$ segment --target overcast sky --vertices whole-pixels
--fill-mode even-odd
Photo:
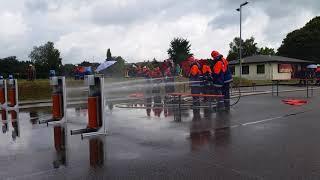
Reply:
[[[79,63],[84,60],[102,62],[105,58],[107,48],[111,48],[111,54],[124,57],[127,61],[132,62],[155,58],[162,60],[168,58],[167,51],[170,42],[175,36],[190,39],[192,52],[198,58],[209,58],[211,50],[215,49],[226,55],[229,48],[229,44],[235,36],[239,36],[239,14],[235,9],[244,1],[234,0],[101,0],[0,0],[0,57],[16,55],[20,60],[27,60],[32,47],[41,45],[48,41],[53,41],[63,57],[63,64],[70,63]],[[315,16],[320,15],[320,0],[252,0],[243,10],[243,38],[254,36],[259,46],[268,46],[277,49],[288,32],[301,27]]]

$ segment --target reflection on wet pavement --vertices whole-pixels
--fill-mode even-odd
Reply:
[[[81,139],[80,135],[70,136],[70,130],[84,128],[87,124],[87,113],[85,107],[69,108],[67,112],[68,122],[49,125],[43,124],[37,124],[39,120],[50,116],[50,109],[33,109],[29,111],[20,112],[15,121],[8,117],[7,121],[2,121],[2,128],[3,132],[0,136],[0,174],[2,179],[100,179],[242,179],[291,179],[295,177],[318,178],[320,170],[316,165],[320,161],[318,141],[318,113],[314,111],[309,111],[303,114],[284,116],[289,113],[298,112],[318,107],[319,99],[315,97],[310,104],[300,107],[293,107],[282,104],[279,99],[267,95],[256,97],[247,97],[229,112],[217,112],[213,109],[206,108],[181,111],[181,121],[175,121],[174,117],[177,112],[165,104],[161,106],[159,105],[138,104],[133,106],[141,108],[122,108],[114,107],[106,110],[105,115],[107,122],[108,136],[97,136],[86,139]],[[245,126],[239,125],[266,119],[271,119],[275,117],[282,117],[274,120]]]

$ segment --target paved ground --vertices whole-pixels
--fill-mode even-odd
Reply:
[[[0,135],[0,179],[160,179],[319,179],[320,177],[319,110],[320,106],[319,89],[307,104],[299,107],[282,104],[281,99],[294,97],[303,98],[306,92],[280,93],[279,97],[264,95],[243,97],[237,105],[233,107],[230,113],[212,114],[205,113],[202,109],[200,114],[191,110],[182,112],[182,122],[173,122],[172,111],[168,110],[151,110],[149,117],[147,109],[123,109],[115,108],[107,113],[109,135],[105,137],[81,140],[80,136],[70,136],[69,130],[84,127],[86,123],[86,109],[68,109],[69,123],[65,126],[67,133],[65,151],[59,149],[59,143],[54,144],[53,126],[40,125],[36,124],[37,118],[30,119],[30,115],[48,118],[47,110],[34,109],[30,112],[21,112],[19,123],[20,136],[13,140],[11,122],[9,126],[9,131]],[[59,169],[53,166],[60,163]]]

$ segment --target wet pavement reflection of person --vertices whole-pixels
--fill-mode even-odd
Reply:
[[[217,113],[216,117],[213,122],[214,122],[214,128],[215,126],[214,133],[215,146],[216,145],[222,146],[230,144],[231,140],[231,130],[230,126],[231,126],[230,122],[232,114],[228,111],[222,111]]]
[[[224,145],[229,144],[231,139],[230,132],[230,124],[231,114],[226,111],[215,113],[213,113],[212,108],[206,108],[202,111],[204,112],[202,119],[200,112],[200,109],[193,109],[193,116],[190,128],[191,151],[196,151],[212,143],[216,145]],[[214,119],[213,115],[217,115]]]
[[[200,109],[193,109],[193,116],[192,121],[190,127],[190,133],[191,147],[191,151],[195,151],[200,149],[199,148],[208,144],[210,140],[211,136],[211,119],[201,118]]]
[[[29,113],[30,119],[31,124],[34,125],[38,123],[39,117],[38,112],[36,111],[32,111],[32,109]]]
[[[21,137],[20,136],[19,121],[18,112],[14,111],[9,112],[11,113],[11,121],[13,129],[12,132],[12,139],[15,141],[17,137]]]

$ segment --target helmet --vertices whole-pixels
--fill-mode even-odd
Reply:
[[[213,60],[217,60],[221,58],[223,56],[217,51],[213,50],[211,53],[211,55],[213,59]]]

